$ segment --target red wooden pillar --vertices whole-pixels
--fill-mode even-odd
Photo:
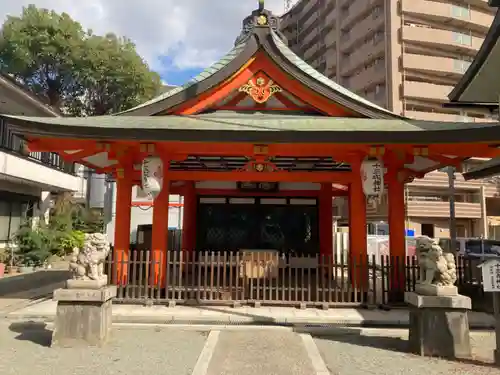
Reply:
[[[319,236],[320,254],[322,257],[332,257],[333,253],[333,192],[331,183],[322,183],[319,198]]]
[[[183,219],[182,238],[182,249],[190,256],[194,250],[196,243],[196,223],[197,199],[195,185],[193,181],[187,181],[184,193]]]
[[[114,270],[112,279],[114,284],[123,285],[127,283],[128,271],[128,265],[130,245],[131,219],[132,187],[133,187],[132,172],[131,168],[126,169],[117,170],[116,191],[116,200],[114,244]]]
[[[151,282],[153,286],[157,286],[166,287],[167,256],[168,248],[168,230],[169,226],[168,222],[169,214],[170,181],[168,175],[169,160],[162,158],[163,166],[163,180],[161,192],[154,198],[153,211],[152,240],[151,258],[152,266]]]
[[[366,207],[366,198],[363,190],[361,178],[360,165],[352,163],[353,179],[349,186],[349,272],[353,285],[358,288],[362,288],[367,292],[368,280],[367,255],[367,230]]]
[[[406,248],[405,201],[404,184],[398,177],[399,168],[389,166],[387,175],[388,195],[388,210],[389,232],[389,242],[390,254],[394,272],[391,272],[390,285],[390,290],[400,294],[404,292],[405,286],[405,278]]]

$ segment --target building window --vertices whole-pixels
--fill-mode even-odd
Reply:
[[[454,59],[454,70],[460,73],[465,73],[471,64],[471,62],[458,59]]]
[[[374,34],[373,39],[373,45],[375,45],[382,41],[384,37],[384,33],[380,31],[378,31]]]
[[[451,5],[451,15],[456,18],[469,19],[471,18],[471,12],[469,8],[461,5]]]
[[[372,18],[375,19],[379,17],[382,12],[382,8],[380,6],[376,6],[372,11]]]
[[[471,35],[459,32],[452,32],[452,37],[454,42],[458,44],[465,45],[472,45],[472,37]]]
[[[0,242],[4,242],[11,241],[23,223],[27,216],[28,204],[16,201],[10,202],[4,201],[0,201]]]

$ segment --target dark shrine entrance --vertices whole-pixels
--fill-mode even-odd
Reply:
[[[314,255],[319,254],[319,240],[318,207],[316,198],[259,197],[200,197],[198,201],[197,250],[224,251],[236,251],[240,249],[260,249],[275,250],[292,255]]]

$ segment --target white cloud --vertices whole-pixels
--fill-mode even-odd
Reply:
[[[159,71],[166,68],[160,57],[167,57],[171,62],[173,68],[183,69],[192,68],[204,68],[226,53],[232,46],[241,29],[241,21],[257,7],[257,0],[91,0],[80,1],[74,0],[0,0],[0,23],[9,15],[20,15],[23,6],[30,4],[60,12],[66,12],[86,28],[90,28],[96,33],[102,34],[109,32],[128,37],[136,43],[139,52],[148,62],[152,68]],[[278,14],[283,12],[285,0],[266,0],[266,8]]]

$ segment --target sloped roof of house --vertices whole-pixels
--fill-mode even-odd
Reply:
[[[5,105],[9,106],[11,101],[22,102],[21,108],[25,104],[31,107],[36,108],[36,112],[41,115],[50,116],[62,116],[61,112],[57,109],[52,107],[46,103],[39,97],[34,94],[8,74],[0,73],[0,87],[8,92],[7,98],[1,99],[5,101]],[[17,110],[13,112],[18,112]]]
[[[495,175],[500,175],[500,158],[494,158],[490,160],[483,163],[477,167],[463,174],[464,179],[467,180],[479,179],[484,178],[491,177]]]

